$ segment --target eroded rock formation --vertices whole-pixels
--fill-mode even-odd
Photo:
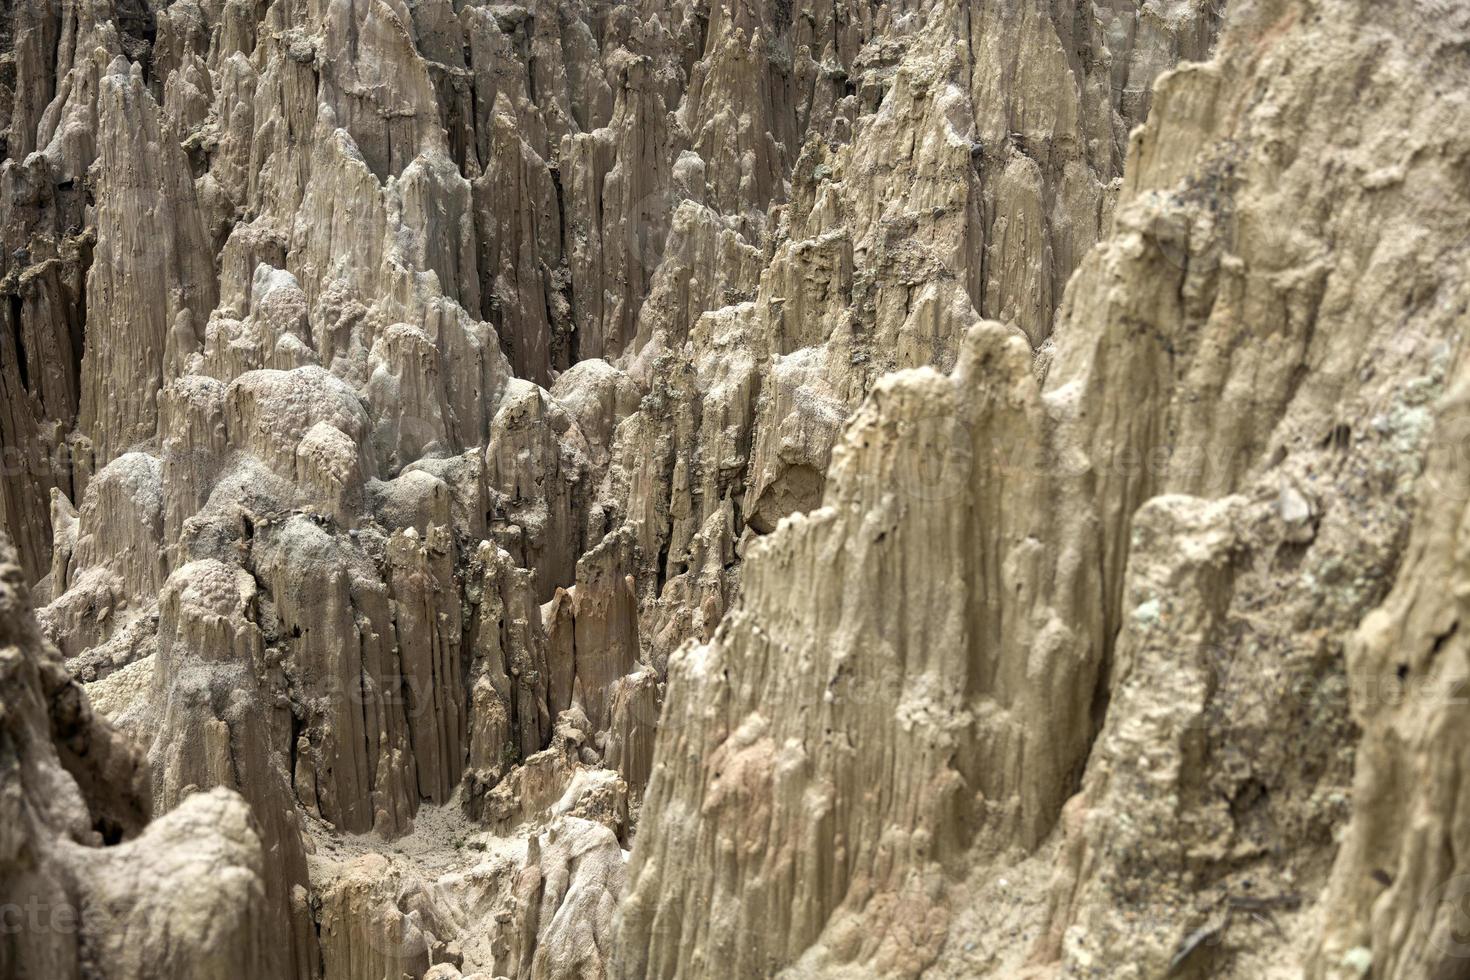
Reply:
[[[258,825],[244,799],[225,789],[195,794],[154,821],[147,764],[133,743],[99,716],[33,618],[25,574],[8,542],[0,545],[0,657],[4,711],[0,742],[5,818],[0,843],[0,882],[5,894],[6,940],[0,947],[0,972],[9,977],[213,978],[286,975],[276,938],[271,932],[266,883],[270,870]]]
[[[482,978],[918,977],[1453,977],[1462,966],[1458,602],[1470,174],[1470,15],[1445,0],[818,0],[812,3],[538,0],[41,0],[0,6],[0,318],[0,521],[16,550],[0,556],[0,642],[7,658],[0,905],[65,913],[0,937],[0,975],[21,977]]]

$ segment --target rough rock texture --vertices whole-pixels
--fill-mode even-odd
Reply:
[[[4,832],[0,834],[0,893],[6,897],[6,941],[0,945],[0,974],[9,977],[79,978],[101,976],[142,980],[285,975],[266,905],[267,858],[250,808],[238,795],[223,789],[191,795],[169,813],[151,822],[148,770],[136,747],[95,713],[80,684],[67,673],[58,650],[43,639],[31,612],[25,576],[8,541],[0,539],[0,666],[4,670],[0,762],[3,775]]]
[[[378,980],[765,977],[1455,977],[1464,965],[1459,785],[1460,571],[1470,166],[1470,19],[1447,0],[815,0],[805,5],[737,0],[40,0],[0,4],[0,515],[17,553],[1,555],[0,642],[7,653],[0,906],[67,908],[75,918],[0,936],[0,976]]]
[[[1333,901],[1356,902],[1366,924],[1348,927],[1327,905],[1323,946],[1274,924],[1316,901],[1346,823],[1355,739],[1344,645],[1398,572],[1437,395],[1453,372],[1466,298],[1462,264],[1464,204],[1463,84],[1363,100],[1358,71],[1400,79],[1425,57],[1447,57],[1464,26],[1415,8],[1278,2],[1240,5],[1213,64],[1183,69],[1159,81],[1148,125],[1135,133],[1111,239],[1081,262],[1037,371],[1014,325],[972,327],[951,376],[909,371],[880,380],[834,450],[822,507],[784,522],[748,556],[741,599],[710,640],[676,656],[620,934],[624,976],[768,975],[777,970],[1011,975],[1026,963],[1039,974],[1259,976],[1305,962],[1334,977],[1391,969],[1427,976],[1412,933],[1371,900],[1431,843],[1416,834],[1399,859],[1340,856]],[[992,931],[1016,927],[990,883],[1033,873],[1025,857],[1045,844],[1055,863],[1047,901],[1018,917],[1033,940],[1004,946]],[[1372,852],[1428,818],[1380,810],[1380,825],[1353,833]],[[1401,806],[1408,766],[1386,762],[1377,791]]]

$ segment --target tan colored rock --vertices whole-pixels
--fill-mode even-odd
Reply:
[[[157,728],[150,750],[156,806],[161,813],[171,811],[196,792],[222,786],[240,793],[248,803],[263,849],[271,856],[262,873],[271,934],[278,938],[276,969],[298,977],[316,974],[316,940],[306,899],[308,883],[299,817],[287,778],[291,728],[276,650],[266,650],[264,635],[254,619],[260,600],[253,577],[245,569],[206,559],[178,568],[159,595],[159,649],[153,669],[156,709],[151,713]]]
[[[191,347],[198,342],[186,327],[184,340],[175,339],[175,322],[183,315],[202,325],[215,303],[217,288],[205,234],[183,153],[169,138],[137,67],[118,57],[101,77],[97,106],[97,242],[87,286],[88,328],[79,424],[89,440],[93,467],[99,469],[121,454],[157,436],[159,390],[162,386],[165,360],[186,340]]]
[[[536,572],[537,594],[546,600],[557,586],[571,585],[583,543],[580,488],[587,465],[585,442],[568,413],[543,390],[528,382],[517,380],[511,382],[493,422],[486,454],[486,477],[491,496],[492,534],[524,566]]]
[[[546,746],[558,715],[570,704],[553,701],[552,689],[558,675],[535,599],[533,574],[515,565],[507,552],[484,542],[476,557],[482,565],[481,579],[471,596],[475,602],[475,620],[470,629],[473,638],[471,727],[467,766],[476,773],[476,781],[488,787],[507,774],[512,761],[526,759]]]
[[[529,839],[526,864],[518,876],[511,894],[511,921],[507,924],[505,950],[496,957],[496,973],[523,979],[608,975],[614,911],[623,887],[624,861],[616,836],[604,826],[574,817],[564,817]]]
[[[905,373],[881,383],[834,458],[834,481],[823,509],[787,521],[755,551],[743,577],[743,597],[708,645],[685,649],[671,662],[670,695],[623,916],[624,972],[664,975],[718,961],[736,975],[758,975],[820,941],[835,960],[860,960],[882,975],[915,974],[934,959],[945,936],[941,867],[982,835],[1020,839],[1045,832],[1047,804],[1060,806],[1067,768],[1087,749],[1086,728],[1041,721],[1040,706],[1083,681],[1055,660],[1033,686],[1023,673],[977,655],[996,646],[993,633],[958,583],[987,578],[975,560],[999,568],[1027,550],[1028,516],[970,525],[963,509],[933,506],[925,497],[941,490],[918,465],[924,453],[953,446],[969,455],[948,478],[995,499],[1031,499],[1028,477],[997,465],[1006,453],[977,452],[977,447],[1022,448],[1041,411],[1025,343],[1011,331],[994,324],[974,333],[953,381],[929,372]],[[928,599],[924,614],[880,598],[896,584]],[[693,824],[668,819],[687,792],[700,795],[700,820]],[[673,927],[667,910],[688,902],[713,912]],[[993,545],[960,544],[966,533],[994,535]],[[928,923],[917,936],[906,931],[920,908]],[[679,853],[710,863],[697,871]],[[880,796],[856,788],[888,786]]]
[[[501,92],[488,125],[488,165],[473,185],[479,235],[479,265],[487,285],[481,289],[507,345],[510,362],[517,376],[548,386],[553,372],[565,369],[571,362],[569,308],[557,280],[562,253],[560,205],[553,176],[542,157],[526,143],[505,94]]]
[[[224,978],[243,968],[256,976],[280,975],[281,963],[265,925],[264,855],[248,809],[237,795],[224,791],[193,796],[177,810],[149,825],[148,773],[134,747],[94,713],[86,695],[68,675],[56,650],[43,640],[31,615],[24,577],[8,542],[0,542],[0,661],[4,670],[6,768],[12,775],[4,790],[5,830],[0,835],[0,895],[7,906],[30,918],[0,953],[0,967],[6,974],[78,978],[96,973],[125,978]]]
[[[400,882],[394,866],[383,855],[371,854],[358,859],[332,886],[324,897],[321,914],[325,977],[329,980],[351,980],[372,977],[422,976],[432,963],[443,961],[445,941],[441,938],[448,926],[434,917],[432,904],[425,902],[416,881]],[[385,891],[396,901],[384,901]]]
[[[1099,813],[1130,809],[1105,703],[1139,696],[1115,667],[1126,590],[1191,564],[1131,565],[1131,515],[1165,490],[1210,496],[1212,483],[1104,473],[1109,452],[1157,451],[1202,430],[1223,493],[1243,489],[1280,423],[1314,430],[1318,416],[1287,413],[1286,366],[1312,374],[1304,349],[1276,343],[1271,311],[1310,312],[1318,278],[1297,255],[1233,293],[1168,267],[1177,234],[1227,240],[1195,195],[1154,206],[1207,139],[1187,85],[1152,100],[1177,151],[1140,144],[1121,184],[1126,135],[1150,107],[1149,83],[1181,57],[1206,55],[1219,13],[1203,0],[1009,6],[713,3],[434,0],[58,0],[0,12],[0,98],[8,157],[0,171],[0,436],[24,458],[0,474],[0,520],[19,536],[47,629],[132,740],[147,743],[175,891],[156,921],[129,920],[146,874],[100,896],[124,919],[95,941],[126,975],[290,977],[736,975],[960,971],[971,881],[999,851],[1066,853],[1046,927],[1114,929],[1083,853],[1111,843],[1082,813],[1080,835],[1054,835],[1063,801],[1083,782]],[[1326,526],[1362,575],[1387,566],[1393,517],[1357,539],[1339,525],[1300,465],[1270,487],[1284,543],[1301,548]],[[1104,326],[1152,323],[1183,364],[1219,364],[1216,384],[1167,373],[1152,347]],[[1256,509],[1227,535],[1209,522],[1189,534],[1267,550]],[[1227,356],[1199,356],[1184,339],[1204,321]],[[620,922],[624,843],[637,838],[631,900]],[[1082,962],[1087,942],[1057,942],[1036,962]],[[1117,931],[1151,963],[1170,940]],[[103,769],[112,751],[76,744],[72,763]],[[1108,258],[1087,258],[1123,198]],[[1215,425],[1202,405],[1245,405],[1239,422]],[[1112,769],[1081,777],[1095,734]],[[218,890],[196,880],[199,860],[229,873]],[[220,926],[204,951],[190,909]],[[1134,262],[1132,233],[1166,257]],[[1281,245],[1263,232],[1252,270]],[[1050,376],[1029,354],[1050,341]],[[1141,646],[1134,686],[1154,675]],[[1321,409],[1340,395],[1304,384]],[[1048,452],[1067,465],[1017,463]],[[1306,864],[1322,850],[1298,833]]]
[[[168,564],[164,544],[165,501],[160,460],[146,453],[128,453],[114,460],[92,479],[76,518],[75,531],[62,530],[70,539],[53,565],[50,587],[58,597],[41,612],[48,636],[71,659],[124,633],[151,606],[167,572]],[[101,665],[103,673],[126,662],[107,661]]]

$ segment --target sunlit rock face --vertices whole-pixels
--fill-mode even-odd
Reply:
[[[1,977],[296,980],[1179,977],[1450,980],[1466,963],[1459,909],[1470,841],[1461,840],[1462,530],[1470,208],[1470,14],[1444,0],[823,0],[807,5],[710,0],[34,0],[0,8],[0,628]]]

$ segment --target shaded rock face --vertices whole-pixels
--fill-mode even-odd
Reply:
[[[25,575],[9,542],[0,542],[0,670],[4,670],[0,762],[4,772],[4,831],[0,835],[0,892],[6,897],[6,938],[0,946],[0,974],[10,977],[222,978],[241,975],[278,976],[286,969],[270,927],[266,888],[267,858],[250,806],[226,788],[193,795],[154,821],[147,766],[134,744],[95,713],[87,695],[67,671],[58,650],[44,639],[32,613]]]
[[[747,554],[740,599],[710,640],[677,653],[622,917],[623,976],[767,975],[773,970],[951,975],[1264,976],[1294,968],[1325,976],[1454,975],[1453,893],[1426,911],[1421,896],[1456,879],[1452,819],[1428,739],[1445,737],[1452,708],[1385,707],[1356,689],[1371,676],[1453,678],[1453,593],[1427,605],[1415,576],[1453,576],[1414,541],[1437,532],[1442,557],[1454,546],[1434,472],[1436,411],[1451,423],[1465,306],[1463,145],[1443,121],[1465,117],[1464,65],[1448,69],[1456,85],[1365,102],[1349,75],[1364,63],[1388,79],[1448,56],[1467,25],[1420,9],[1280,2],[1235,7],[1214,60],[1161,78],[1147,125],[1134,132],[1109,239],[1080,262],[1040,360],[1010,329],[986,323],[969,329],[948,378],[920,368],[879,380],[832,450],[822,507],[786,521]]]
[[[983,0],[587,3],[582,0],[40,0],[0,6],[0,524],[14,544],[0,554],[1,906],[48,914],[0,934],[0,976],[331,978],[1063,977],[1455,977],[1462,969],[1460,542],[1470,154],[1470,19],[1439,0]]]

